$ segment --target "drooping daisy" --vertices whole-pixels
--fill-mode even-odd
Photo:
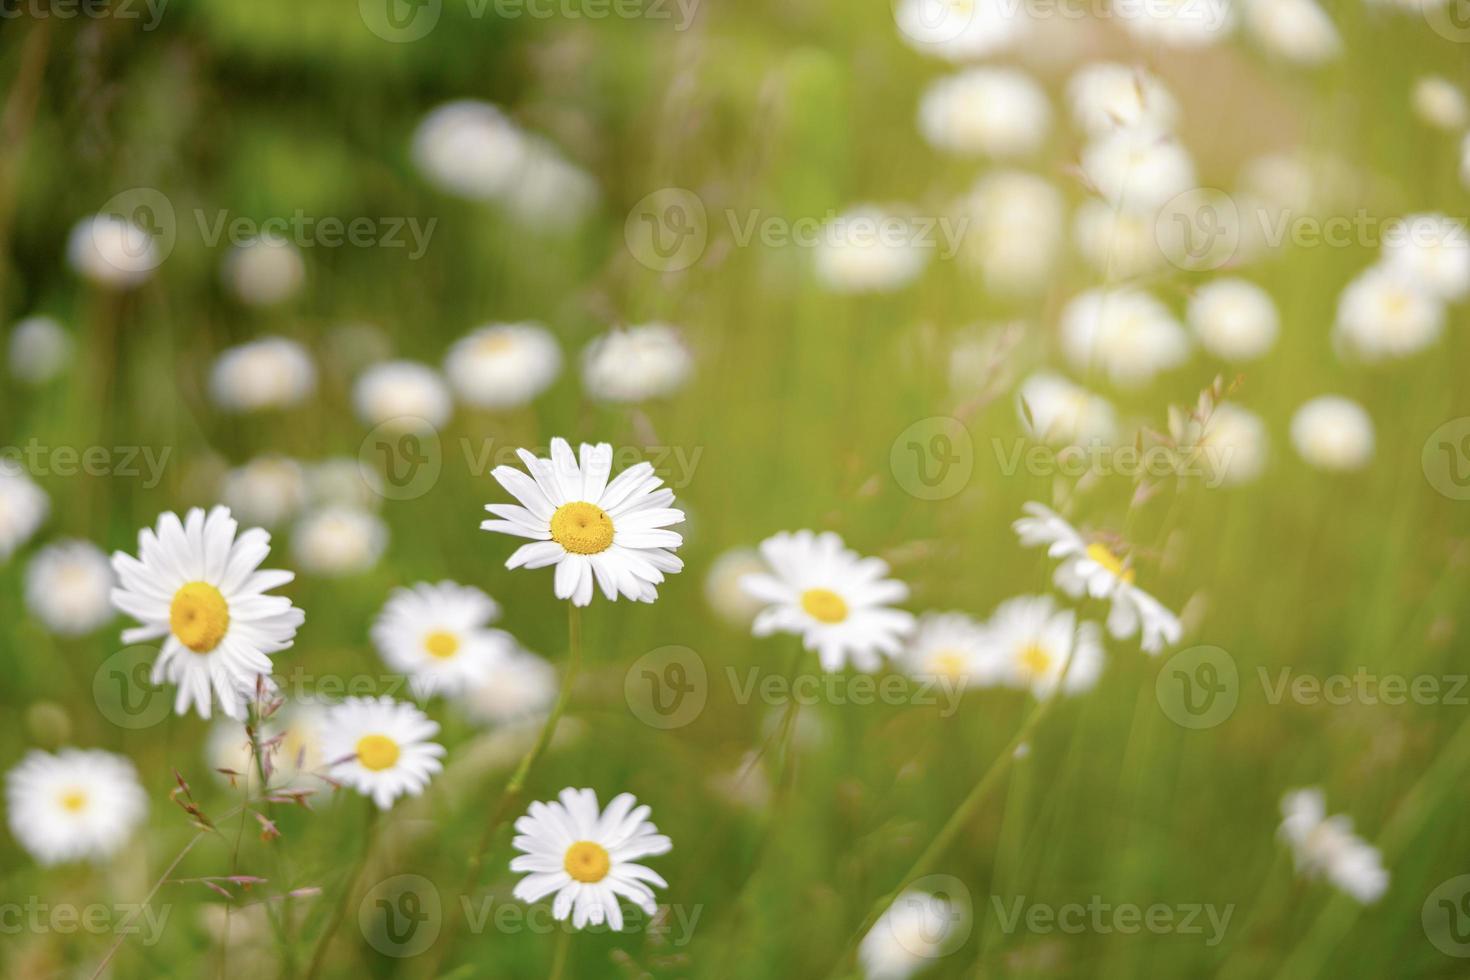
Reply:
[[[373,800],[380,809],[389,809],[400,795],[420,795],[434,774],[441,772],[445,747],[429,740],[439,734],[440,726],[414,705],[385,697],[351,697],[327,710],[321,727],[322,753],[333,777]]]
[[[1470,123],[1470,107],[1463,92],[1452,82],[1442,76],[1433,75],[1419,78],[1415,83],[1411,96],[1411,105],[1417,117],[1426,124],[1451,133],[1463,132]]]
[[[413,136],[412,157],[420,172],[442,191],[461,197],[478,200],[494,199],[510,191],[522,171],[527,139],[521,129],[492,104],[471,100],[459,100],[437,107],[422,120]]]
[[[50,502],[44,491],[16,463],[0,458],[0,561],[8,560],[15,550],[25,544],[34,534],[50,513]]]
[[[982,625],[963,613],[930,613],[919,616],[915,631],[904,647],[900,659],[905,672],[915,678],[939,678],[968,687],[987,687],[999,683],[1004,675],[1004,666],[987,640],[987,635]]]
[[[47,316],[30,316],[16,323],[11,331],[7,352],[7,364],[10,375],[17,380],[30,385],[44,384],[59,375],[71,361],[73,346],[70,336],[57,320]]]
[[[1185,450],[1202,468],[1207,485],[1212,487],[1241,485],[1254,481],[1264,470],[1267,462],[1269,442],[1264,423],[1258,415],[1232,402],[1222,402],[1202,421],[1193,417],[1183,426],[1180,441]]]
[[[280,337],[267,337],[227,349],[218,356],[211,370],[210,393],[216,404],[227,411],[243,413],[292,407],[309,398],[316,389],[317,372],[310,355],[299,342]]]
[[[1441,299],[1448,301],[1458,301],[1470,293],[1470,233],[1463,222],[1440,214],[1415,214],[1391,223],[1384,231],[1382,262],[1391,271],[1399,273]]]
[[[669,324],[651,323],[610,331],[591,341],[582,353],[582,379],[588,395],[598,401],[632,403],[671,396],[684,386],[693,370],[693,358],[678,330]]]
[[[127,758],[104,751],[67,748],[54,754],[32,749],[6,776],[6,796],[10,830],[17,840],[42,866],[83,859],[104,860],[123,847],[146,815],[149,802],[132,763]]]
[[[423,583],[394,591],[375,621],[371,631],[373,641],[388,667],[407,675],[416,697],[425,698],[438,694],[457,695],[467,687],[483,685],[491,679],[501,659],[508,654],[514,643],[504,632],[487,628],[500,614],[499,606],[481,590],[444,580],[436,584]]]
[[[1062,248],[1066,208],[1061,193],[1047,180],[1023,171],[998,171],[981,176],[968,196],[958,202],[957,210],[968,224],[962,240],[962,254],[982,277],[987,291],[1001,295],[1030,294],[1051,283],[1051,273]]]
[[[455,392],[464,402],[480,408],[501,409],[517,407],[528,403],[544,391],[560,373],[562,361],[560,348],[549,331],[535,323],[484,324],[459,340],[449,349],[443,369]]]
[[[1050,126],[1051,110],[1044,92],[1027,74],[1013,69],[999,68],[975,68],[934,82],[922,97],[918,115],[919,130],[927,142],[936,149],[964,156],[984,156],[1003,159],[1025,156],[1036,152],[1046,138]]]
[[[1228,361],[1244,361],[1258,358],[1268,352],[1275,342],[1279,331],[1280,317],[1270,295],[1257,285],[1243,279],[1223,278],[1207,283],[1198,290],[1189,303],[1187,318],[1201,344],[1214,355]]]
[[[371,427],[390,424],[405,430],[415,430],[427,425],[434,428],[442,427],[452,414],[452,400],[447,385],[437,372],[425,365],[413,361],[399,360],[374,365],[363,372],[354,384],[352,395],[355,411],[362,422]]]
[[[1136,39],[1144,43],[1156,43],[1179,48],[1196,48],[1213,44],[1225,39],[1234,27],[1234,14],[1230,0],[1113,0],[1110,9]]]
[[[669,853],[673,843],[648,820],[651,809],[626,792],[618,795],[602,810],[592,789],[562,789],[558,801],[531,803],[527,813],[515,822],[514,848],[522,853],[510,862],[510,871],[527,874],[513,888],[515,898],[531,904],[553,894],[552,914],[559,922],[570,918],[576,929],[605,922],[616,932],[624,928],[620,899],[625,898],[649,916],[657,910],[652,887],[669,887],[658,873],[639,863],[639,859]]]
[[[458,702],[470,717],[485,724],[503,725],[543,715],[550,709],[558,693],[557,671],[548,661],[512,642],[497,663],[493,672],[485,682],[468,686],[459,695]]]
[[[1302,405],[1293,417],[1290,431],[1293,444],[1302,458],[1312,466],[1328,471],[1347,471],[1361,469],[1370,461],[1374,451],[1375,436],[1371,418],[1361,405],[1349,399],[1337,396],[1320,396]]]
[[[1091,290],[1077,296],[1062,310],[1060,327],[1064,352],[1077,371],[1103,370],[1116,385],[1137,386],[1151,381],[1156,374],[1183,364],[1189,353],[1189,337],[1166,306],[1144,291],[1131,288]]]
[[[305,267],[300,250],[290,242],[280,238],[265,236],[244,241],[227,253],[222,266],[222,275],[225,283],[240,301],[250,306],[272,306],[291,298],[300,290],[305,278]]]
[[[255,525],[272,528],[293,517],[303,505],[306,492],[304,471],[296,460],[277,455],[268,455],[256,458],[225,473],[221,482],[220,499],[238,518]]]
[[[768,605],[753,622],[752,634],[765,637],[780,631],[801,636],[806,649],[817,652],[824,671],[841,671],[850,660],[859,671],[874,672],[881,666],[882,656],[896,657],[915,625],[914,615],[888,606],[908,599],[908,585],[888,577],[889,565],[879,558],[864,558],[846,547],[837,533],[803,531],[778,533],[762,542],[759,548],[769,567],[768,573],[748,575],[741,582],[747,592]]]
[[[1094,138],[1082,149],[1081,169],[1088,182],[1101,196],[1115,207],[1152,216],[1168,201],[1197,186],[1194,164],[1187,150],[1172,136],[1152,129],[1122,129]]]
[[[500,519],[482,521],[480,528],[532,539],[533,543],[518,548],[505,563],[508,568],[555,566],[554,595],[584,607],[591,602],[595,583],[610,601],[621,595],[634,601],[653,602],[665,574],[681,571],[684,563],[672,552],[683,543],[682,535],[667,529],[686,520],[683,512],[672,506],[675,497],[646,461],[631,467],[609,481],[613,455],[611,444],[580,445],[580,461],[565,439],[553,438],[550,459],[542,459],[523,449],[517,451],[530,475],[508,466],[497,466],[492,475],[520,504],[488,504],[485,509]]]
[[[1381,264],[1367,270],[1349,283],[1339,298],[1333,339],[1347,352],[1369,362],[1405,357],[1420,352],[1438,340],[1443,331],[1446,315],[1444,304],[1415,278]]]
[[[824,226],[814,254],[814,265],[817,278],[824,287],[834,292],[851,294],[893,292],[910,284],[924,268],[929,258],[929,250],[915,246],[916,232],[910,220],[874,205],[859,205],[834,218]]]
[[[100,214],[82,220],[73,227],[68,242],[67,252],[69,262],[78,273],[95,284],[114,289],[129,289],[147,280],[162,260],[153,237],[148,232],[122,217],[109,214]]]
[[[1049,557],[1062,559],[1054,574],[1054,583],[1072,598],[1090,597],[1110,600],[1111,608],[1107,623],[1108,630],[1116,639],[1126,639],[1141,631],[1141,646],[1147,653],[1156,654],[1180,640],[1183,630],[1178,618],[1153,597],[1135,585],[1136,571],[1101,540],[1088,541],[1063,518],[1039,503],[1029,502],[1023,508],[1027,515],[1012,524],[1024,547],[1047,546]]]
[[[974,61],[1014,45],[1029,32],[1033,23],[1024,6],[1008,4],[1003,0],[900,0],[894,11],[900,35],[905,42],[921,53],[955,62]]]
[[[310,574],[328,577],[348,576],[368,571],[377,564],[387,547],[389,535],[388,526],[378,515],[360,507],[345,505],[326,505],[306,512],[294,525],[291,534],[291,548],[293,559],[301,570]]]
[[[1282,820],[1277,836],[1290,846],[1298,874],[1308,878],[1324,878],[1363,905],[1372,904],[1382,897],[1389,884],[1389,873],[1383,868],[1380,852],[1353,833],[1351,818],[1344,815],[1327,817],[1324,794],[1319,788],[1293,790],[1284,796],[1281,803]]]
[[[1243,12],[1244,27],[1269,54],[1294,63],[1311,66],[1322,64],[1338,56],[1342,50],[1342,40],[1332,20],[1315,0],[1245,0]]]
[[[1023,425],[1031,437],[1053,446],[1104,446],[1113,444],[1118,439],[1118,426],[1113,406],[1105,399],[1059,375],[1049,372],[1039,372],[1030,376],[1021,384],[1017,399],[1017,410]]]
[[[1112,62],[1097,62],[1082,67],[1069,80],[1066,91],[1075,125],[1088,136],[1106,135],[1120,128],[1140,127],[1157,132],[1167,132],[1174,129],[1179,113],[1178,103],[1158,77],[1142,67]]]
[[[1104,665],[1100,631],[1094,622],[1078,622],[1072,609],[1058,609],[1051,596],[1021,596],[1003,602],[985,625],[983,641],[988,655],[999,664],[1004,682],[1010,686],[1030,691],[1039,699],[1046,699],[1055,690],[1064,670],[1063,691],[1069,695],[1081,694],[1095,686]]]
[[[861,940],[858,953],[866,980],[904,980],[929,967],[948,954],[970,933],[965,908],[944,897],[911,889],[900,894]]]
[[[143,528],[139,533],[139,559],[117,551],[111,560],[121,584],[111,592],[114,606],[143,624],[122,633],[124,644],[164,641],[151,673],[153,684],[166,680],[179,686],[174,707],[179,715],[194,705],[203,718],[211,717],[212,693],[227,716],[240,719],[256,690],[257,678],[271,674],[270,655],[289,648],[305,616],[287,597],[266,594],[294,579],[289,571],[257,569],[269,553],[270,534],[256,527],[236,536],[237,524],[226,507],[218,506],[208,512],[192,508],[182,522],[172,511],[159,516],[156,529]]]
[[[114,614],[111,602],[111,591],[117,582],[106,554],[87,540],[64,540],[48,545],[32,558],[26,570],[25,596],[28,608],[51,632],[66,636],[78,636],[92,632],[108,622]]]

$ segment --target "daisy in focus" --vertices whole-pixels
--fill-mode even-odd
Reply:
[[[256,527],[237,535],[238,526],[227,508],[218,506],[208,512],[192,508],[182,522],[172,511],[159,516],[156,528],[139,531],[139,558],[116,551],[111,561],[121,584],[111,592],[113,605],[142,624],[121,634],[125,644],[165,641],[151,671],[153,684],[166,680],[178,686],[174,711],[183,715],[193,705],[204,719],[211,716],[214,697],[228,717],[241,719],[262,675],[268,679],[271,667],[270,655],[289,648],[305,616],[288,598],[267,593],[294,580],[293,572],[258,569],[269,553],[270,534]]]
[[[486,627],[499,616],[500,607],[482,590],[448,581],[435,584],[420,583],[412,587],[395,590],[379,614],[371,630],[372,639],[387,666],[408,676],[415,696],[425,698],[438,694],[457,695],[467,688],[487,684],[513,643],[507,634]]]
[[[999,683],[1004,673],[1003,665],[987,642],[987,635],[982,625],[963,613],[925,613],[918,618],[916,629],[903,650],[900,660],[906,673],[915,678],[940,678],[965,686],[989,687]]]
[[[83,859],[104,860],[123,847],[147,813],[148,801],[131,760],[102,750],[63,749],[54,754],[32,749],[6,776],[6,799],[10,830],[18,842],[43,866]]]
[[[1094,622],[1078,622],[1072,609],[1058,609],[1051,596],[1021,596],[1002,602],[984,628],[984,641],[988,655],[999,665],[1006,685],[1031,691],[1038,700],[1048,698],[1061,682],[1063,693],[1073,696],[1095,687],[1104,665],[1100,631]]]
[[[1182,635],[1182,625],[1176,616],[1149,594],[1135,586],[1136,572],[1106,544],[1098,540],[1089,542],[1063,518],[1039,503],[1029,502],[1023,508],[1028,515],[1014,522],[1013,527],[1025,547],[1047,546],[1049,557],[1062,559],[1054,574],[1054,583],[1072,598],[1090,597],[1110,600],[1111,607],[1107,622],[1108,632],[1117,639],[1126,639],[1141,632],[1141,646],[1148,654],[1158,654],[1167,646],[1178,642]]]
[[[1281,803],[1282,820],[1277,834],[1291,849],[1297,873],[1308,878],[1324,878],[1363,905],[1372,904],[1382,896],[1389,884],[1389,875],[1382,865],[1380,852],[1353,833],[1351,819],[1345,815],[1327,816],[1324,795],[1319,788],[1295,790],[1286,794]]]
[[[570,599],[577,607],[590,604],[595,584],[611,602],[621,595],[637,602],[654,602],[665,575],[681,571],[684,562],[672,552],[684,543],[681,534],[667,529],[686,520],[684,512],[673,506],[674,496],[648,462],[639,462],[609,481],[613,458],[611,444],[582,444],[576,456],[565,439],[553,438],[550,459],[539,458],[525,449],[517,450],[529,473],[501,465],[492,474],[519,504],[488,504],[485,508],[497,518],[481,522],[481,529],[532,539],[532,543],[521,546],[507,559],[506,568],[555,566],[554,593],[558,599]]]
[[[514,848],[522,853],[510,862],[510,871],[527,874],[514,887],[513,896],[530,904],[553,894],[552,914],[559,922],[570,918],[576,929],[605,922],[615,931],[621,931],[624,923],[619,898],[625,898],[650,916],[658,910],[651,886],[669,887],[658,873],[639,863],[639,859],[668,853],[673,845],[648,819],[650,807],[637,804],[632,794],[622,793],[611,800],[605,809],[600,809],[593,789],[562,789],[558,801],[532,803],[527,813],[515,822]]]
[[[383,697],[351,697],[327,710],[321,729],[321,751],[332,776],[372,800],[381,810],[388,810],[401,795],[420,796],[434,774],[441,772],[445,747],[429,740],[439,734],[440,726],[414,705]]]
[[[837,533],[803,531],[778,533],[760,544],[769,572],[744,576],[742,586],[748,594],[768,604],[751,625],[754,636],[763,637],[779,632],[800,635],[806,649],[817,652],[824,671],[841,671],[849,661],[861,672],[874,672],[882,665],[882,655],[898,657],[916,622],[913,614],[889,606],[908,599],[908,585],[888,577],[889,565],[881,559],[862,557],[846,547]]]
[[[64,636],[80,636],[91,632],[106,624],[114,615],[110,596],[117,581],[107,557],[98,547],[84,540],[67,540],[48,545],[32,558],[26,570],[25,592],[27,607],[53,633]]]

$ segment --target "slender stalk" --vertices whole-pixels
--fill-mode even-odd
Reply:
[[[559,932],[559,936],[555,950],[549,980],[559,980],[563,977],[568,960],[572,930],[564,926]]]
[[[318,939],[306,974],[307,980],[313,980],[318,976],[333,938],[345,917],[350,900],[366,864],[375,839],[379,821],[379,809],[370,798],[364,798],[368,808],[363,845],[360,855],[349,873],[338,902],[329,921]]]
[[[124,943],[132,930],[128,928],[137,917],[141,915],[163,885],[197,843],[212,831],[200,829],[187,843],[159,877],[143,900],[121,925],[118,929],[118,937],[99,963],[91,975],[91,980],[98,980],[102,975],[115,955]]]

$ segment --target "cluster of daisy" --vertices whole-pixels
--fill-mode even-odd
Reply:
[[[1324,795],[1320,789],[1299,789],[1287,793],[1281,801],[1282,819],[1278,835],[1290,848],[1298,873],[1310,878],[1323,878],[1362,904],[1374,904],[1383,894],[1389,885],[1389,874],[1383,867],[1379,851],[1359,838],[1353,831],[1351,818],[1340,815],[1328,817]]]

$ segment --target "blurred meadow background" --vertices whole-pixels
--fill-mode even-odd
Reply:
[[[0,836],[0,971],[7,977],[1058,977],[1463,977],[1470,938],[1469,727],[1470,439],[1468,28],[1434,0],[1024,4],[801,0],[510,3],[173,0],[92,5],[20,0],[0,19],[0,321],[7,332],[0,412],[6,463],[44,493],[46,509],[8,483],[0,497],[0,770],[65,746],[104,749],[132,760],[148,813],[106,859],[45,865],[11,831]],[[298,573],[284,589],[306,621],[273,665],[287,703],[381,694],[414,701],[369,637],[393,588],[448,579],[485,590],[534,663],[478,699],[422,699],[446,749],[443,773],[374,819],[358,793],[297,774],[311,805],[251,800],[243,724],[173,713],[173,686],[147,680],[153,652],[120,641],[130,617],[66,602],[72,579],[35,570],[46,548],[72,538],[131,554],[160,513],[221,504],[273,533],[268,566]],[[660,917],[571,935],[512,897],[511,828],[496,811],[512,773],[534,743],[568,659],[568,615],[547,571],[506,570],[515,541],[478,530],[485,504],[511,501],[489,471],[556,438],[613,444],[618,469],[647,458],[676,493],[684,564],[649,605],[595,599],[582,613],[582,671],[510,814],[571,786],[635,794],[674,849],[658,858]],[[1093,681],[1060,697],[974,673],[951,702],[914,654],[887,660],[869,689],[853,667],[828,675],[794,635],[754,638],[738,573],[759,566],[750,550],[779,530],[832,530],[909,586],[908,612],[957,611],[984,625],[1006,599],[1041,594],[1101,625],[1108,598],[1070,599],[1052,584],[1057,563],[1011,528],[1035,500],[1127,560],[1127,577],[1179,618],[1179,636],[1157,655],[1105,630]],[[540,323],[561,355],[528,394],[527,365],[484,382],[458,340],[488,323]],[[886,897],[907,885],[943,899],[941,916],[857,947]],[[1280,829],[1284,796],[1313,786],[1361,842],[1329,822],[1300,838]],[[838,217],[859,209],[900,221],[898,245],[855,244]],[[1355,896],[1334,862],[1375,848],[1387,883]],[[1434,235],[1394,246],[1394,221],[1416,214]],[[794,665],[815,693],[794,709],[783,687]],[[1119,448],[1161,465],[1134,473]],[[124,920],[151,893],[139,932]]]

